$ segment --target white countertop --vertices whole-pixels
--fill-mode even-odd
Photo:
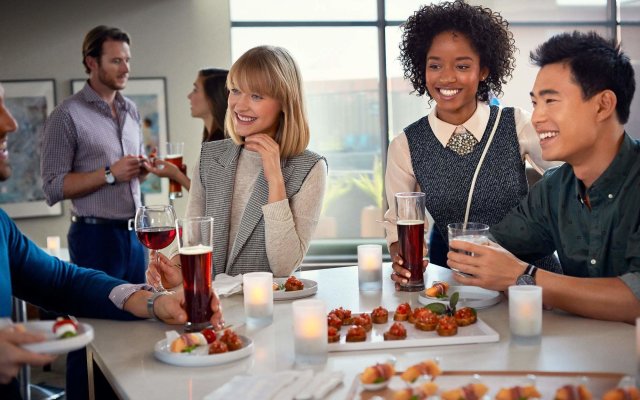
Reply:
[[[500,342],[386,350],[357,351],[329,353],[325,369],[345,371],[344,384],[331,393],[331,398],[344,399],[355,376],[368,366],[383,361],[391,355],[396,357],[400,368],[434,357],[440,357],[442,370],[605,372],[615,372],[636,376],[635,326],[621,323],[592,320],[553,311],[543,311],[543,336],[540,346],[518,346],[510,344],[507,301],[503,299],[501,303],[478,312],[478,316],[499,333]],[[207,367],[175,367],[156,360],[153,355],[154,343],[164,338],[164,332],[172,328],[159,322],[149,321],[126,322],[90,319],[82,321],[92,324],[95,330],[95,339],[87,348],[119,396],[132,399],[152,398],[165,399],[201,399],[237,374],[267,373],[294,368],[291,301],[277,301],[274,307],[274,323],[257,331],[239,331],[254,340],[255,350],[253,356],[221,366]],[[356,267],[349,267],[303,272],[301,277],[318,281],[318,291],[315,297],[326,301],[327,310],[342,306],[356,312],[369,311],[381,304],[392,312],[398,304],[407,301],[413,306],[419,305],[417,293],[396,292],[389,278],[390,266],[385,264],[383,275],[383,290],[379,292],[359,292]],[[240,294],[222,300],[224,314],[227,324],[244,319],[243,299]],[[430,265],[427,274],[428,284],[433,280],[450,280],[450,270]]]

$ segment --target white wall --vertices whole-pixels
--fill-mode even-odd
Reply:
[[[113,0],[109,1],[87,0],[4,0],[0,16],[0,80],[50,78],[56,79],[57,103],[70,95],[70,80],[86,77],[81,61],[81,48],[84,34],[93,27],[102,24],[116,26],[128,32],[132,38],[132,77],[163,76],[167,78],[169,133],[170,140],[185,142],[185,162],[192,167],[199,153],[202,128],[201,120],[191,119],[187,97],[198,69],[207,66],[228,68],[231,62],[229,7],[227,0]],[[62,236],[62,245],[66,248],[66,235],[69,224],[69,201],[63,203],[64,216],[23,219],[16,220],[20,229],[39,245],[46,246],[46,236],[57,235]],[[183,215],[187,197],[176,201],[177,215]]]

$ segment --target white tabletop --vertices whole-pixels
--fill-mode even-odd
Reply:
[[[510,343],[507,302],[503,299],[500,304],[479,311],[477,315],[500,334],[500,342],[386,350],[329,353],[325,369],[345,371],[344,384],[331,393],[331,398],[344,399],[355,376],[368,366],[383,361],[392,355],[397,358],[399,367],[406,366],[434,357],[441,357],[441,366],[444,370],[513,371],[612,372],[636,375],[635,327],[627,324],[592,320],[553,311],[545,311],[543,318],[543,337],[540,346],[517,346]],[[172,328],[159,322],[147,321],[126,322],[90,319],[82,321],[92,324],[95,330],[95,338],[88,349],[118,395],[123,398],[139,399],[146,398],[201,399],[237,374],[267,373],[294,368],[291,301],[274,303],[274,324],[257,331],[239,332],[252,338],[256,347],[253,356],[226,365],[211,367],[175,367],[156,360],[153,355],[154,343],[164,338],[164,332]],[[341,306],[356,312],[370,311],[380,304],[393,311],[398,304],[407,301],[413,306],[419,305],[417,293],[396,292],[389,278],[390,266],[385,264],[383,275],[383,290],[379,292],[359,292],[356,267],[329,269],[303,272],[301,277],[318,281],[318,291],[315,297],[325,301],[328,310]],[[223,299],[224,318],[230,323],[244,319],[243,299],[240,294]],[[427,285],[433,280],[451,280],[450,270],[430,265],[426,273]]]

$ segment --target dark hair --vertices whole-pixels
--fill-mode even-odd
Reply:
[[[213,68],[203,68],[198,73],[198,77],[201,78],[205,96],[211,113],[213,117],[212,126],[209,127],[205,126],[203,132],[203,142],[221,140],[225,138],[224,127],[225,116],[227,107],[228,93],[226,86],[226,82],[228,70]]]
[[[118,28],[105,26],[106,25],[100,25],[89,31],[85,36],[82,47],[82,60],[86,73],[90,73],[90,70],[85,60],[88,55],[99,60],[102,52],[103,43],[108,40],[130,43],[130,38],[128,34]]]
[[[634,95],[635,87],[634,71],[629,59],[620,49],[619,45],[613,40],[608,40],[591,31],[586,33],[575,31],[571,33],[564,33],[554,36],[530,53],[530,58],[535,65],[542,67],[549,64],[564,63],[570,67],[572,78],[581,89],[584,99],[589,99],[596,94],[605,90],[613,91],[617,99],[616,112],[620,123],[625,124],[628,120],[630,112],[630,106]]]
[[[479,83],[477,94],[479,100],[488,102],[490,90],[497,96],[502,96],[502,84],[507,82],[507,78],[511,78],[515,65],[515,58],[513,54],[516,50],[512,33],[508,29],[508,22],[498,13],[479,6],[472,6],[460,0],[424,6],[417,11],[402,25],[403,31],[400,47],[401,54],[399,58],[404,68],[404,77],[411,81],[415,92],[421,95],[427,94],[432,97],[426,86],[426,56],[432,44],[434,37],[443,32],[455,32],[459,33],[468,39],[472,47],[479,55],[481,68],[487,67],[489,71],[487,78]]]

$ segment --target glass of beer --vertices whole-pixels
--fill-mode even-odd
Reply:
[[[176,220],[176,224],[178,235],[178,247],[180,256],[187,321],[185,325],[185,331],[198,331],[210,325],[210,320],[212,316],[211,304],[212,294],[212,259],[213,217],[193,217]]]
[[[425,194],[421,192],[402,192],[395,194],[396,215],[399,249],[399,255],[402,257],[404,262],[403,266],[411,272],[411,276],[406,284],[401,284],[401,290],[406,291],[419,291],[425,289],[423,274],[423,259],[424,237],[425,211]]]
[[[183,156],[184,142],[175,142],[173,143],[167,143],[167,147],[166,151],[165,161],[170,163],[176,166],[179,170],[183,171]],[[182,188],[179,182],[174,180],[170,179],[169,195],[170,199],[173,199],[182,197]]]

